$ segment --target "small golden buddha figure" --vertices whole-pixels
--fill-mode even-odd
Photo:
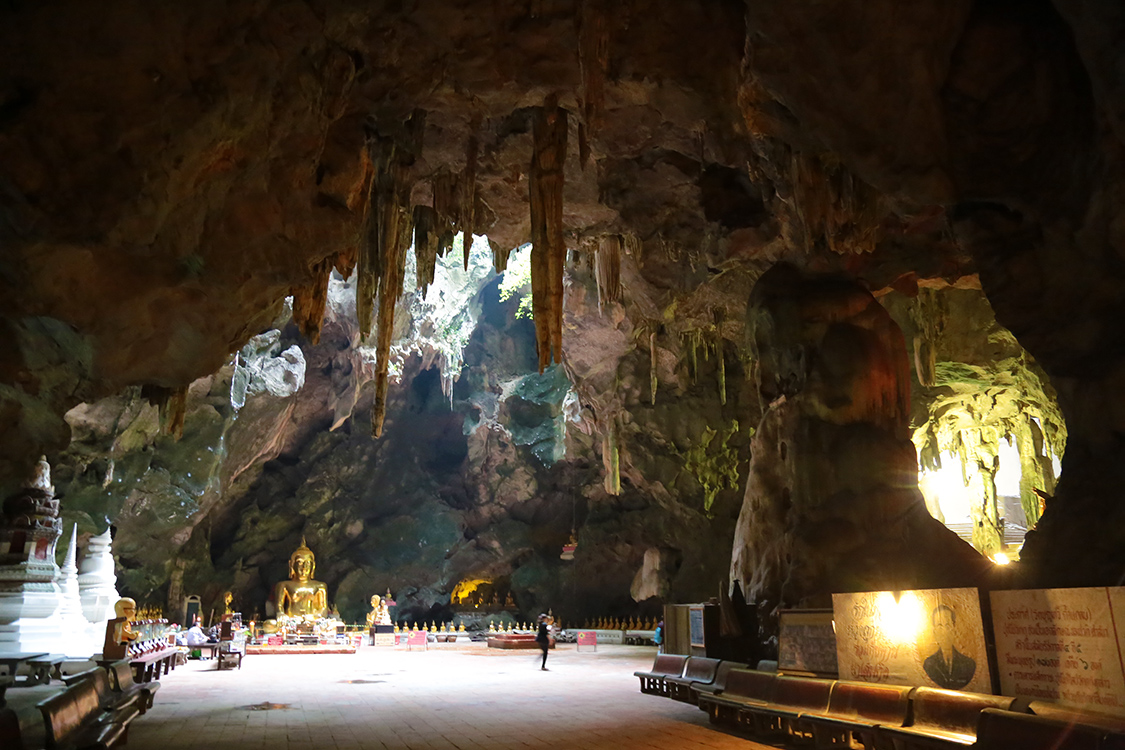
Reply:
[[[366,624],[369,629],[377,624],[382,624],[378,622],[379,611],[380,613],[381,597],[376,594],[370,598],[371,611],[366,616]]]
[[[302,544],[290,557],[289,566],[290,580],[278,583],[275,589],[278,617],[302,618],[307,621],[325,618],[328,614],[327,591],[326,584],[312,579],[315,572],[315,557],[302,538]]]
[[[232,608],[233,596],[232,592],[228,591],[224,595],[224,614],[229,615],[234,613]]]
[[[121,598],[114,606],[116,618],[125,618],[114,626],[114,639],[118,644],[126,645],[137,639],[139,634],[132,629],[132,624],[136,618],[137,610],[135,599],[130,598]]]

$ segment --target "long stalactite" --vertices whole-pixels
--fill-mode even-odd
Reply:
[[[622,244],[621,237],[617,235],[605,235],[599,239],[595,259],[595,275],[598,292],[599,311],[608,303],[621,301],[622,287],[620,273],[620,263]]]
[[[552,97],[535,113],[533,127],[534,150],[530,170],[530,210],[532,245],[531,262],[533,316],[535,321],[540,373],[553,361],[561,363],[563,272],[566,251],[562,224],[564,173],[568,128],[567,114]]]
[[[417,109],[402,127],[387,135],[374,128],[368,131],[367,146],[374,171],[369,198],[364,239],[360,249],[357,305],[361,334],[365,339],[370,335],[373,301],[378,299],[378,316],[376,334],[375,398],[372,410],[372,432],[375,437],[381,436],[386,410],[390,345],[393,336],[395,307],[403,291],[406,252],[410,245],[413,227],[410,205],[411,184],[408,180],[408,170],[420,153],[425,116],[423,111]]]

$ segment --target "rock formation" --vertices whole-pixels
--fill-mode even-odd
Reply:
[[[0,16],[0,496],[9,496],[41,452],[60,459],[60,484],[84,535],[109,516],[118,527],[122,587],[149,594],[167,585],[166,542],[181,553],[183,579],[254,587],[258,570],[310,522],[329,548],[372,535],[396,561],[410,558],[395,540],[418,533],[407,497],[433,521],[426,537],[442,551],[419,559],[417,607],[436,606],[463,575],[510,574],[516,593],[538,602],[566,595],[579,607],[609,607],[611,597],[578,589],[598,568],[624,608],[634,576],[674,597],[711,593],[728,566],[713,549],[728,544],[753,445],[779,459],[770,437],[794,429],[798,445],[872,419],[893,468],[877,475],[913,515],[905,419],[921,430],[949,403],[984,405],[995,378],[937,379],[940,361],[989,370],[971,346],[928,364],[938,341],[927,303],[903,318],[900,299],[981,289],[1006,337],[993,353],[1032,396],[1007,391],[985,430],[934,431],[936,446],[966,445],[982,465],[1010,425],[1028,468],[1027,488],[1050,496],[1021,564],[1026,583],[1113,583],[1122,567],[1121,440],[1120,269],[1125,120],[1120,41],[1125,19],[1111,0],[975,0],[798,4],[777,0],[603,4],[602,0],[501,0],[472,10],[441,3],[207,2],[173,10],[130,0],[106,10],[69,0],[53,4],[9,3]],[[921,395],[904,403],[908,359],[883,330],[869,358],[834,353],[840,342],[774,332],[803,350],[831,352],[841,371],[787,361],[762,387],[787,401],[770,408],[746,379],[760,365],[745,340],[743,312],[756,279],[778,261],[860,285],[878,296],[909,330]],[[469,316],[423,316],[413,290],[440,274],[458,231],[488,236],[491,263],[504,269],[512,250],[531,241],[532,332],[510,317],[473,326]],[[766,597],[814,597],[842,579],[810,569],[784,593],[783,561],[759,571]],[[755,454],[751,497],[769,497],[793,476]],[[377,564],[345,556],[326,579],[358,593]],[[580,550],[568,575],[549,565],[578,517]],[[394,464],[434,468],[409,489],[386,468]],[[1066,453],[1057,486],[1046,476],[1044,442]],[[829,286],[827,297],[869,311],[871,298]],[[979,547],[995,545],[997,517],[983,512]],[[657,585],[643,559],[655,547],[669,579]],[[551,362],[560,362],[571,394],[557,402]],[[365,499],[374,486],[402,492],[388,507]],[[941,528],[910,522],[928,544],[945,545]],[[355,272],[346,313],[332,298]],[[462,272],[472,274],[472,239],[460,243]],[[486,308],[497,303],[482,288],[461,298]],[[505,347],[498,375],[483,340]],[[734,561],[744,583],[758,554]],[[866,342],[871,329],[849,323],[844,329]],[[816,461],[815,441],[794,455]],[[782,545],[809,544],[804,529]]]

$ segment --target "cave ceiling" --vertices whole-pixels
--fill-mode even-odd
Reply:
[[[382,310],[371,333],[383,346],[374,366],[376,433],[380,429],[390,323],[412,225],[487,234],[499,258],[532,239],[539,369],[560,358],[594,417],[628,428],[620,405],[644,397],[648,382],[623,395],[607,357],[674,378],[685,352],[708,339],[744,356],[744,309],[753,282],[781,259],[809,271],[847,274],[877,294],[984,288],[999,320],[1050,374],[1066,415],[1072,476],[1096,477],[1093,467],[1118,455],[1121,410],[1101,408],[1122,385],[1121,338],[1125,111],[1121,70],[1125,14],[1112,0],[955,0],[794,3],[785,0],[609,3],[604,0],[322,2],[36,3],[13,0],[0,6],[0,341],[0,475],[10,484],[38,454],[63,451],[71,438],[66,411],[140,385],[164,407],[191,384],[218,371],[253,337],[272,328],[291,295],[303,336],[319,336],[332,272],[357,273],[361,331],[367,310]],[[588,281],[607,237],[623,258],[598,274],[620,274],[622,306],[606,318]],[[1074,484],[1073,511],[1087,520],[1104,512],[1102,478]],[[1050,531],[1080,550],[1080,533]],[[330,423],[350,416],[355,394]]]

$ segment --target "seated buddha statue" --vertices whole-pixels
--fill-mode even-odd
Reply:
[[[327,588],[323,582],[313,580],[315,569],[315,557],[302,538],[302,545],[290,556],[289,567],[290,580],[279,582],[275,589],[275,594],[278,617],[300,618],[306,620],[319,620],[328,615]]]

